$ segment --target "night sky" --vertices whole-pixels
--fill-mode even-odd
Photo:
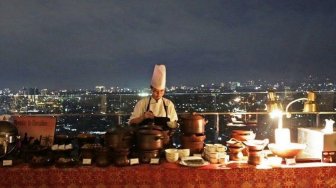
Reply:
[[[60,0],[0,0],[0,88],[12,88],[33,87],[57,89],[93,88],[97,85],[144,88],[149,86],[154,64],[167,64],[167,86],[176,85],[193,85],[203,83],[214,83],[263,79],[271,81],[276,80],[292,81],[299,80],[311,74],[336,80],[336,1],[332,0],[314,1],[302,0],[233,0],[229,1],[223,0],[167,0],[163,1],[97,0],[84,1]]]

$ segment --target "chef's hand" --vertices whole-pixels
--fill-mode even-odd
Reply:
[[[154,119],[154,115],[152,111],[146,111],[144,114],[144,119],[148,119],[149,118],[150,119]]]

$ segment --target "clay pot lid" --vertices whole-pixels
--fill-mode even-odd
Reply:
[[[139,127],[139,128],[137,132],[138,134],[151,135],[162,135],[162,133],[163,129],[159,126],[158,126],[153,123],[151,124],[146,125]]]
[[[111,128],[106,131],[106,134],[121,135],[130,135],[134,132],[133,131],[131,128],[122,126],[121,125],[117,125],[116,127]]]
[[[195,120],[199,120],[204,119],[204,116],[201,115],[196,113],[197,112],[191,112],[193,113],[182,115],[184,116],[181,116],[182,119]]]
[[[254,134],[253,131],[247,130],[232,130],[232,134],[247,135]]]

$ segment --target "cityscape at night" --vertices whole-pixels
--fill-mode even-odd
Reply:
[[[230,82],[204,84],[197,86],[172,86],[166,89],[166,97],[174,101],[177,113],[180,115],[187,113],[196,112],[204,115],[209,121],[207,128],[207,142],[216,142],[228,139],[231,129],[237,127],[257,131],[260,137],[266,136],[272,138],[271,134],[274,129],[273,120],[266,114],[267,92],[271,90],[276,91],[279,99],[284,105],[297,98],[305,96],[307,91],[313,91],[318,92],[319,112],[333,112],[336,108],[335,96],[336,84],[329,80],[322,81],[310,77],[304,82],[287,84],[283,82],[277,83],[268,83],[265,81]],[[92,134],[103,135],[109,128],[113,128],[117,125],[127,125],[129,117],[137,101],[144,97],[149,96],[150,92],[149,88],[136,89],[116,87],[96,86],[91,89],[69,90],[62,90],[56,91],[38,88],[23,88],[18,91],[13,91],[9,88],[0,90],[1,109],[1,114],[7,114],[18,115],[22,114],[35,115],[51,115],[57,117],[57,126],[56,130],[57,134],[64,134],[75,135],[83,132]],[[316,114],[298,115],[287,122],[296,125],[292,127],[293,131],[296,126],[312,126],[316,120]],[[303,104],[293,105],[292,112],[302,112]],[[335,116],[331,115],[321,117],[329,118]]]

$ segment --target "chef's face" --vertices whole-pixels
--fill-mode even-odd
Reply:
[[[157,89],[153,87],[151,87],[152,93],[152,97],[156,100],[160,100],[158,99],[162,98],[165,93],[165,89]]]

